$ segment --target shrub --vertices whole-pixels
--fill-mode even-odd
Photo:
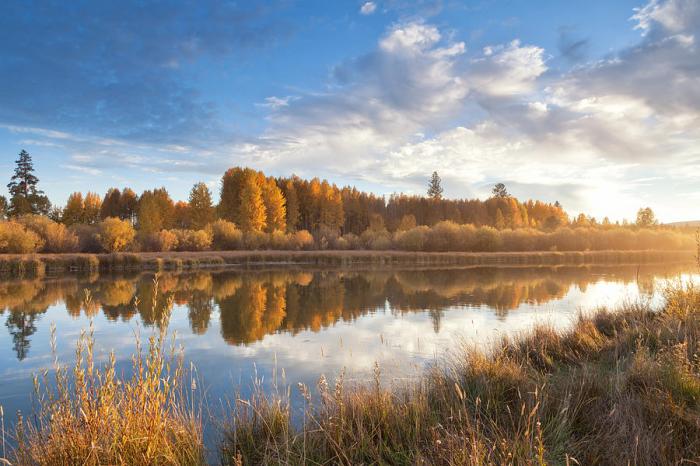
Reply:
[[[243,237],[244,247],[251,250],[261,249],[265,247],[269,244],[269,236],[263,232],[257,231],[246,232]]]
[[[178,229],[170,231],[177,237],[177,251],[199,251],[210,250],[212,243],[212,235],[210,231],[206,230],[195,230]]]
[[[11,221],[0,221],[0,253],[16,253],[18,254],[33,253],[42,248],[44,244],[43,240],[37,234],[18,223]]]
[[[314,239],[312,235],[306,230],[299,230],[293,234],[290,243],[291,249],[302,250],[308,250],[313,249],[314,243]]]
[[[69,231],[78,237],[78,249],[80,252],[91,253],[97,253],[102,252],[103,248],[100,242],[99,231],[98,226],[94,225],[76,224],[69,227]]]
[[[27,229],[32,231],[38,235],[45,242],[40,252],[55,253],[77,252],[79,248],[79,240],[76,234],[69,230],[65,225],[57,223],[45,216],[33,215],[27,215],[18,219],[18,223],[24,225]]]
[[[243,233],[238,229],[234,223],[224,220],[217,220],[209,225],[208,229],[211,231],[213,248],[217,250],[233,250],[241,248],[243,241]]]
[[[400,231],[395,234],[395,242],[398,249],[410,251],[424,251],[426,241],[430,228],[426,226],[418,226],[405,231]]]
[[[291,235],[288,235],[283,232],[279,230],[275,230],[270,234],[269,239],[269,244],[272,249],[279,250],[284,250],[290,248],[290,241]]]
[[[343,234],[342,239],[348,244],[348,249],[357,250],[362,249],[362,242],[359,236],[352,233],[348,233],[344,235]]]
[[[98,226],[98,234],[99,242],[103,249],[109,252],[115,252],[124,251],[133,242],[136,233],[131,223],[127,221],[114,217],[108,217],[101,222]]]
[[[488,227],[481,227],[476,230],[475,237],[474,251],[484,251],[491,252],[499,250],[501,245],[501,238],[499,234],[499,231],[494,228],[486,226]]]
[[[155,233],[146,234],[140,241],[142,250],[156,252],[165,252],[175,250],[178,245],[178,237],[171,231],[167,230],[163,230]]]

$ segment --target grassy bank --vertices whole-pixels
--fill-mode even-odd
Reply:
[[[300,265],[328,267],[369,266],[389,266],[393,265],[416,266],[522,265],[626,264],[683,261],[692,260],[693,251],[667,251],[651,250],[629,251],[537,252],[455,253],[384,251],[220,251],[198,252],[131,253],[95,254],[60,254],[0,255],[0,278],[35,278],[47,275],[104,271],[141,271],[184,270],[223,267],[249,267],[271,265]]]
[[[378,369],[374,385],[346,387],[341,377],[333,384],[322,377],[318,383],[319,397],[313,399],[307,387],[299,387],[307,400],[301,427],[294,425],[288,400],[258,395],[250,400],[238,400],[224,442],[222,457],[225,464],[553,464],[694,464],[700,456],[700,289],[678,287],[667,293],[668,304],[660,314],[645,307],[632,306],[617,312],[602,310],[589,317],[581,317],[571,330],[561,333],[541,326],[515,339],[505,339],[488,354],[467,348],[408,387],[383,387]]]

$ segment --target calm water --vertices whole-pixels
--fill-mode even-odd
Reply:
[[[527,329],[538,321],[561,327],[569,325],[578,311],[632,300],[649,299],[658,306],[660,302],[659,292],[665,281],[689,276],[696,269],[691,265],[644,265],[637,267],[480,268],[437,270],[341,271],[296,270],[202,272],[159,276],[159,311],[171,296],[173,300],[171,326],[185,350],[186,359],[194,363],[210,404],[220,406],[220,399],[232,396],[238,387],[245,393],[256,373],[268,388],[274,371],[285,373],[288,383],[305,382],[312,387],[322,372],[332,379],[343,367],[347,370],[346,379],[363,380],[369,377],[376,360],[389,380],[408,376],[462,342],[485,345],[502,335]],[[103,357],[113,348],[124,369],[134,348],[133,335],[136,330],[147,336],[160,316],[152,311],[153,274],[127,275],[0,282],[0,402],[8,414],[31,409],[32,374],[51,366],[50,326],[56,324],[59,358],[70,364],[79,333],[94,320],[97,352]],[[94,299],[90,308],[82,304],[85,289],[89,289]]]

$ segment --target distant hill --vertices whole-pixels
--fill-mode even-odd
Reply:
[[[689,227],[700,228],[700,220],[695,220],[697,221],[690,221],[674,222],[666,224],[667,225],[671,226],[684,227]]]

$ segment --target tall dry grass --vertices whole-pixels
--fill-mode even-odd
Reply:
[[[559,332],[542,325],[516,338],[506,338],[485,353],[468,347],[431,369],[417,381],[401,386],[384,386],[377,367],[373,384],[347,385],[341,376],[332,384],[321,376],[315,396],[307,386],[298,387],[306,403],[299,413],[293,411],[287,394],[272,396],[258,392],[251,398],[235,402],[222,447],[222,461],[226,464],[407,464],[454,465],[515,464],[695,464],[700,455],[700,288],[680,283],[666,290],[666,306],[658,312],[645,305],[631,305],[618,311],[601,310],[589,316],[581,316],[570,330]]]
[[[149,337],[146,347],[142,346],[140,336],[136,335],[136,351],[131,360],[131,377],[117,375],[114,353],[110,353],[109,360],[105,365],[96,364],[94,348],[95,340],[92,323],[88,332],[83,332],[77,344],[73,369],[64,368],[55,358],[52,377],[46,371],[42,377],[35,377],[36,410],[32,417],[19,420],[16,430],[16,445],[11,465],[104,465],[108,464],[179,465],[204,465],[204,452],[200,409],[194,399],[194,385],[187,385],[182,353],[176,350],[174,336],[169,337],[168,328],[172,303],[168,303],[160,321],[159,330]],[[158,285],[155,281],[152,306],[156,306]],[[52,332],[52,347],[56,355],[55,333]],[[86,293],[86,307],[91,305],[91,297]]]

